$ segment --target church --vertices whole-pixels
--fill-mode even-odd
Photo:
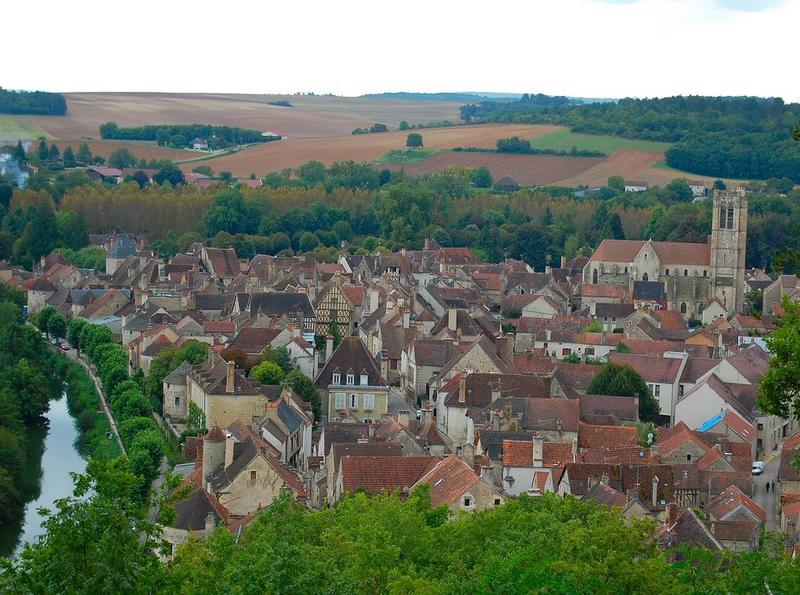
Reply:
[[[747,228],[747,198],[742,186],[727,190],[714,190],[713,199],[712,231],[709,243],[658,242],[650,240],[603,240],[585,266],[583,272],[583,283],[627,286],[632,291],[636,281],[662,282],[668,309],[680,311],[685,319],[700,319],[705,305],[716,299],[729,311],[741,312],[743,308],[746,240]]]

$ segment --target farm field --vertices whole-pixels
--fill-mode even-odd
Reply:
[[[574,147],[584,150],[599,151],[610,155],[617,151],[625,149],[651,152],[658,151],[662,152],[669,148],[670,143],[629,139],[607,135],[598,135],[575,133],[567,129],[562,129],[543,135],[539,136],[531,140],[531,146],[535,148],[569,151]]]
[[[384,164],[389,169],[403,169],[410,174],[429,174],[451,166],[474,168],[485,166],[490,170],[495,181],[509,174],[523,185],[553,185],[565,178],[574,177],[600,164],[602,160],[594,158],[566,157],[543,155],[509,154],[491,153],[440,151],[420,163],[407,165],[393,164]]]
[[[431,149],[394,149],[376,160],[376,164],[400,164],[405,165],[418,163],[430,157],[435,152]]]
[[[0,142],[16,144],[17,139],[26,140],[36,140],[42,137],[49,139],[53,138],[49,133],[41,128],[30,116],[4,115],[0,115]]]
[[[311,160],[317,160],[327,164],[342,160],[375,161],[394,149],[404,149],[408,131],[371,134],[338,136],[322,138],[291,138],[278,142],[249,147],[237,153],[207,160],[202,163],[210,166],[216,171],[229,170],[236,176],[246,176],[253,172],[259,175],[297,167]],[[498,139],[516,135],[528,138],[558,129],[554,126],[541,126],[493,124],[491,125],[465,126],[419,130],[423,137],[425,149],[447,149],[457,146],[473,146],[493,148]],[[193,164],[183,164],[183,170],[190,171]]]
[[[290,138],[321,137],[350,134],[353,129],[381,122],[396,128],[402,119],[412,124],[444,120],[459,120],[458,102],[385,100],[381,99],[320,96],[302,96],[214,94],[122,93],[65,93],[69,112],[64,116],[32,116],[33,121],[60,140],[72,140],[84,137],[99,138],[98,128],[103,122],[116,121],[121,127],[149,124],[183,124],[200,123],[236,126],[266,131],[272,130]],[[294,107],[273,106],[266,102],[280,100],[289,100]]]

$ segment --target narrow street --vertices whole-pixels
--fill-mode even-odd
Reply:
[[[777,498],[772,489],[772,481],[777,489],[778,486],[777,481],[777,477],[779,465],[779,455],[775,453],[763,459],[765,465],[764,472],[760,475],[753,475],[753,497],[757,504],[763,508],[767,512],[766,529],[771,531],[775,531],[779,530],[779,520],[777,516]],[[766,483],[770,481],[770,489],[767,493]]]
[[[393,417],[397,417],[397,413],[402,410],[406,410],[411,412],[412,417],[416,415],[416,406],[408,403],[404,398],[401,389],[397,387],[390,387],[388,405],[388,411]]]

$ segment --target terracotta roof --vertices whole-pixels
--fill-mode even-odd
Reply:
[[[456,384],[452,390],[446,391],[444,386],[439,392],[448,392],[443,404],[448,407],[473,407],[481,409],[492,403],[493,386],[497,388],[503,397],[532,397],[549,398],[550,392],[550,379],[536,376],[519,374],[504,374],[472,373],[466,375],[464,401],[459,401],[460,385]]]
[[[502,460],[503,466],[512,467],[533,467],[533,443],[532,438],[524,441],[510,440],[503,440]]]
[[[757,384],[766,372],[769,364],[769,357],[766,352],[756,345],[754,345],[726,359],[727,362],[731,365],[752,384]]]
[[[419,456],[398,457],[384,456],[366,456],[364,457],[343,457],[340,462],[342,483],[344,491],[351,492],[363,489],[373,493],[385,490],[389,492],[400,489],[411,487],[441,460],[439,457]]]
[[[432,506],[451,505],[458,501],[460,497],[482,479],[461,459],[455,455],[450,455],[439,462],[419,479],[413,487],[423,484],[429,484]]]
[[[231,279],[237,276],[241,271],[235,249],[231,248],[205,248],[205,252],[212,269],[215,277],[222,279]]]
[[[578,446],[582,448],[618,448],[627,446],[636,447],[638,443],[637,430],[634,426],[606,426],[592,425],[579,422],[578,427]]]
[[[722,541],[732,541],[744,543],[748,543],[754,539],[760,530],[759,522],[751,521],[707,521],[705,522],[716,539]]]
[[[578,399],[579,405],[580,420],[586,423],[601,425],[617,425],[625,421],[633,422],[639,420],[638,409],[638,400],[634,397],[627,397],[596,395],[580,395]]]
[[[403,455],[401,442],[385,442],[359,442],[347,443],[343,442],[331,444],[330,451],[334,470],[338,470],[341,457],[399,457]]]
[[[582,285],[580,289],[582,297],[615,298],[622,299],[626,297],[628,293],[626,286],[620,286],[604,284],[589,284],[587,283]]]
[[[227,346],[231,349],[239,350],[249,354],[260,353],[281,333],[282,329],[274,328],[245,327],[241,329],[232,342]]]
[[[612,363],[631,366],[638,374],[648,382],[657,383],[672,384],[677,381],[680,371],[682,360],[675,358],[658,357],[645,355],[612,352],[609,359]]]
[[[690,441],[701,447],[704,451],[709,449],[707,444],[701,440],[682,420],[667,432],[662,430],[662,437],[658,442],[661,454],[664,455],[669,453],[680,446]]]
[[[710,261],[710,245],[705,243],[651,242],[654,249],[662,265],[683,265],[708,266]],[[648,242],[637,240],[620,240],[604,239],[592,256],[591,261],[600,262],[608,262],[629,263],[633,261],[641,249]]]
[[[236,323],[232,320],[207,320],[203,322],[203,331],[210,333],[234,333],[236,330]]]
[[[625,507],[627,503],[627,498],[625,494],[601,482],[599,482],[588,490],[582,498],[584,500],[592,500],[603,506],[610,507]]]
[[[716,519],[720,520],[724,520],[738,508],[743,506],[747,509],[763,522],[766,520],[766,511],[745,494],[737,487],[737,486],[733,485],[727,488],[706,505],[705,511]]]
[[[32,291],[55,291],[56,287],[53,282],[46,277],[40,277],[29,282],[23,283],[23,288]]]
[[[780,457],[780,463],[778,477],[780,481],[800,481],[800,470],[795,467],[793,463],[797,455],[800,448],[800,431],[783,442]]]

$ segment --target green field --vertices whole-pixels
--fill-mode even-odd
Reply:
[[[47,132],[27,116],[0,115],[0,141],[33,140],[44,137],[50,141],[55,138]]]
[[[388,153],[379,158],[375,163],[394,163],[406,165],[416,164],[428,158],[434,153],[434,149],[393,149]]]
[[[565,151],[570,151],[574,146],[582,150],[599,151],[609,155],[621,149],[628,149],[644,151],[664,151],[671,145],[668,143],[636,140],[608,135],[597,135],[574,133],[565,129],[549,133],[530,139],[531,146],[540,149],[549,149]]]

